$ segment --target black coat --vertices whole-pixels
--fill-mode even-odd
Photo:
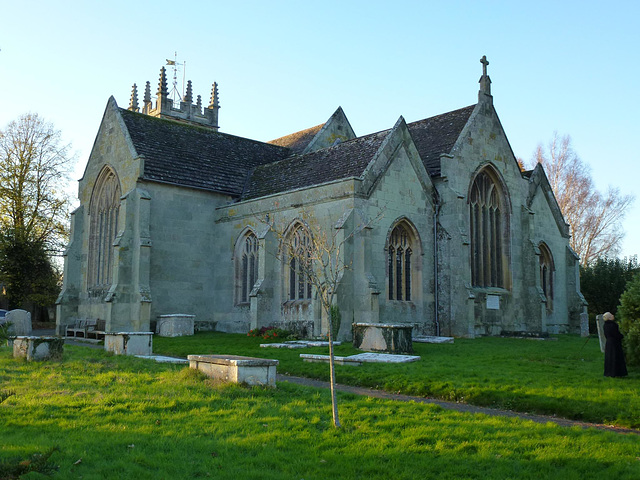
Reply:
[[[604,375],[611,377],[619,377],[628,375],[627,371],[622,344],[622,340],[623,336],[620,332],[617,324],[611,320],[604,321],[604,334],[606,338],[604,368]]]

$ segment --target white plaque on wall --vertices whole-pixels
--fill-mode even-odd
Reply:
[[[492,310],[499,310],[500,308],[500,296],[496,295],[487,295],[486,300],[486,308]]]

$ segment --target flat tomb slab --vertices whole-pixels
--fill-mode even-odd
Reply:
[[[12,338],[13,348],[13,358],[26,358],[27,361],[42,360],[62,360],[63,352],[64,338],[55,336],[17,336]]]
[[[303,354],[300,354],[300,358],[302,358],[304,362],[317,363],[328,363],[330,359],[329,355]],[[340,365],[360,366],[363,362],[352,357],[334,356],[334,360],[335,364]]]
[[[261,386],[276,387],[276,368],[279,363],[278,360],[231,355],[188,355],[190,368],[196,369],[202,372],[208,377],[225,382],[236,383],[241,383],[252,386]]]
[[[422,343],[445,344],[446,343],[454,343],[454,337],[432,336],[417,336],[412,339],[413,342]]]
[[[152,355],[152,342],[153,332],[109,332],[105,334],[104,349],[118,355]]]

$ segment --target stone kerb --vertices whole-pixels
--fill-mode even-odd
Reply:
[[[143,355],[147,356],[152,354],[152,340],[153,332],[113,332],[105,334],[104,349],[117,355]]]
[[[15,309],[8,312],[5,317],[5,322],[10,323],[9,332],[10,335],[23,336],[31,335],[32,329],[31,313],[27,311],[19,309]]]
[[[354,347],[364,351],[379,352],[397,354],[409,354],[413,353],[412,340],[412,334],[413,326],[405,324],[360,323],[353,323],[353,343]]]
[[[194,335],[195,315],[179,314],[170,314],[166,315],[162,315],[158,316],[158,320],[156,326],[156,335],[163,337],[167,337],[190,336]]]
[[[216,380],[232,383],[240,383],[252,386],[261,386],[276,387],[276,368],[279,363],[278,360],[257,358],[231,355],[188,355],[190,368],[196,369],[202,372],[207,376]]]
[[[28,361],[32,361],[53,360],[58,361],[62,360],[63,352],[64,338],[55,336],[17,336],[13,338],[13,358],[24,358]]]

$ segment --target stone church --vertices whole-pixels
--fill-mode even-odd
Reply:
[[[273,324],[310,338],[327,334],[328,325],[317,294],[304,271],[285,252],[309,241],[319,230],[345,241],[341,256],[347,266],[334,295],[342,316],[339,338],[350,339],[352,322],[412,324],[415,334],[473,337],[511,332],[578,332],[586,304],[580,292],[577,254],[569,247],[569,232],[542,166],[524,172],[517,162],[494,107],[485,56],[477,104],[410,123],[400,117],[391,129],[357,137],[341,107],[325,123],[266,143],[219,132],[218,87],[214,83],[208,107],[198,95],[194,104],[191,81],[181,102],[171,101],[163,67],[155,100],[147,81],[141,108],[135,84],[127,110],[110,97],[79,187],[80,206],[71,214],[71,239],[65,254],[64,285],[58,301],[58,323],[67,323],[71,317],[105,319],[107,331],[148,331],[162,314],[195,314],[196,327],[234,333]]]

